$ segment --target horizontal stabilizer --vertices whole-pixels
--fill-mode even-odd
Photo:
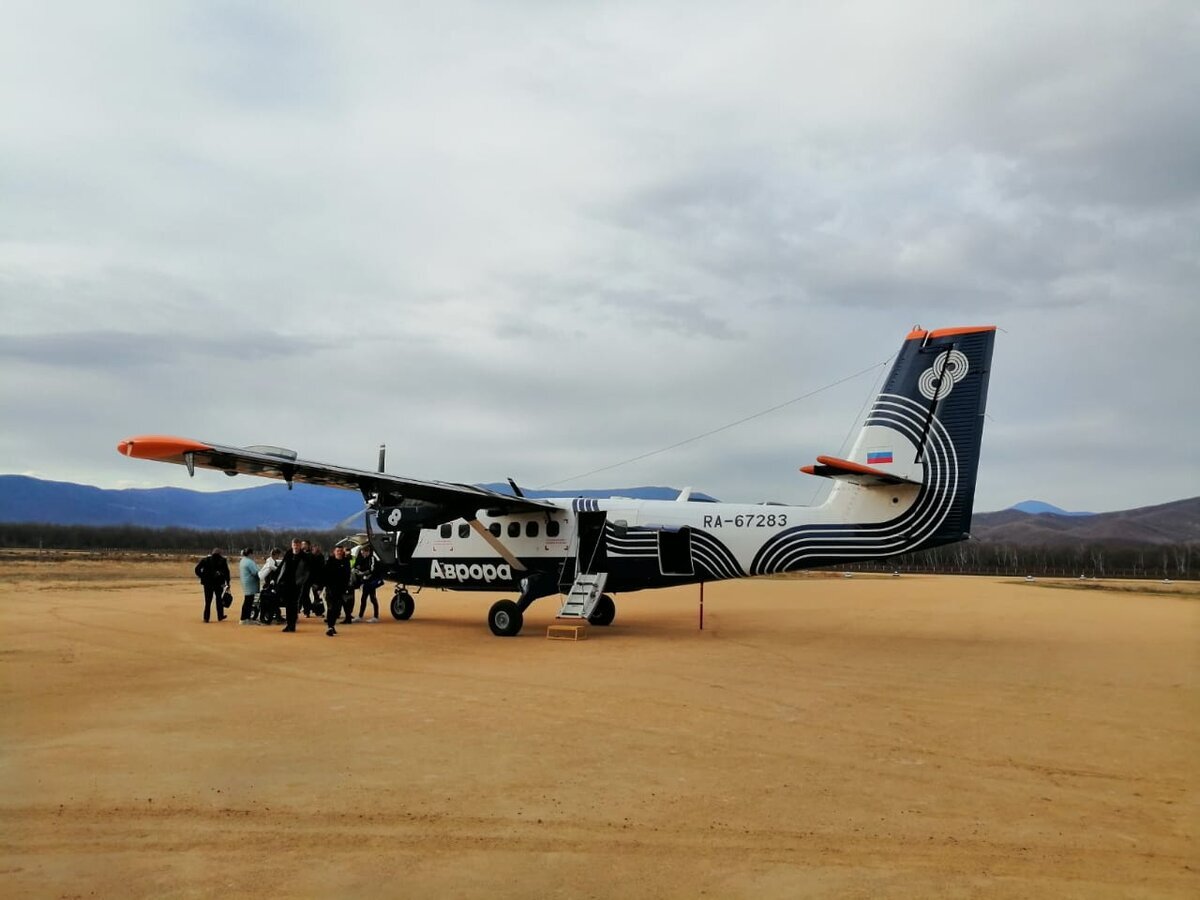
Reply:
[[[910,484],[919,486],[921,482],[906,478],[869,466],[829,456],[817,456],[817,464],[804,466],[800,469],[803,473],[824,477],[844,480],[855,484],[867,486]]]

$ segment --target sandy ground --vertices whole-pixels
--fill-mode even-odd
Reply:
[[[617,623],[576,644],[544,639],[556,609],[551,598],[533,607],[521,638],[494,639],[483,621],[492,596],[425,591],[412,621],[347,626],[335,640],[302,618],[299,634],[201,620],[201,599],[186,561],[41,560],[0,557],[0,889],[5,897],[227,896],[552,897],[1200,896],[1200,596],[1195,585],[1088,586],[949,577],[761,579],[706,587],[706,630],[696,630],[697,589],[619,596]]]

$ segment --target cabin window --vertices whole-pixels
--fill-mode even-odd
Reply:
[[[547,537],[554,538],[559,536],[560,530],[560,523],[554,519],[547,522],[546,533]]]
[[[521,532],[521,526],[519,522],[512,521],[508,524],[507,529],[508,537],[513,538],[519,537]]]
[[[451,524],[447,523],[441,526],[440,531],[440,536],[443,538],[450,538],[452,535],[452,528]]]
[[[530,538],[536,538],[539,534],[539,523],[534,520],[526,522],[525,531],[526,536]]]
[[[467,523],[463,523],[458,526],[458,538],[467,538],[470,533],[470,525]]]
[[[498,538],[501,536],[501,527],[498,522],[494,522],[489,525],[488,529],[492,535]]]

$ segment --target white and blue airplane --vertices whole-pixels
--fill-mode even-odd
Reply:
[[[980,326],[910,331],[846,459],[822,456],[801,471],[835,480],[826,501],[814,507],[700,501],[683,492],[675,501],[629,499],[539,498],[509,495],[476,486],[417,479],[302,460],[293,451],[267,446],[236,447],[163,435],[134,436],[117,444],[125,456],[211,469],[356,490],[362,494],[377,526],[368,537],[396,588],[390,606],[394,619],[409,620],[415,608],[409,587],[517,593],[517,599],[494,602],[488,613],[489,628],[500,637],[521,632],[524,612],[537,598],[565,594],[559,615],[604,626],[615,620],[614,593],[771,574],[888,557],[969,538],[995,326]]]

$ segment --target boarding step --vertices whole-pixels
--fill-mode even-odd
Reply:
[[[586,618],[591,614],[603,592],[607,577],[607,573],[600,573],[588,574],[580,573],[576,577],[565,599],[563,606],[558,614],[558,618]]]
[[[547,630],[547,638],[553,640],[561,640],[576,641],[587,639],[589,626],[586,624],[551,624]]]

